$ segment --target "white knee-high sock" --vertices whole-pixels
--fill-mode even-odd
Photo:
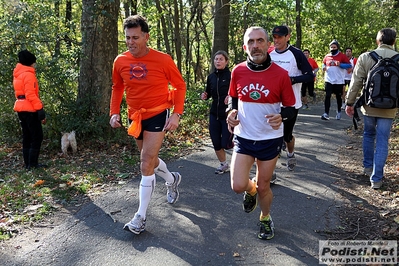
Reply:
[[[145,219],[146,215],[146,212],[151,199],[152,194],[155,188],[156,181],[155,176],[155,174],[154,174],[150,176],[142,176],[141,183],[140,181],[139,196],[139,208],[137,212],[139,215]]]
[[[159,165],[154,170],[155,174],[156,174],[163,178],[169,185],[174,183],[174,178],[173,176],[168,169],[166,164],[165,163],[162,159],[158,158],[159,160]]]

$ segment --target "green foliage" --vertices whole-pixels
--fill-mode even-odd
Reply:
[[[320,61],[329,52],[328,45],[332,39],[337,39],[340,43],[343,49],[348,46],[352,46],[354,55],[358,56],[365,51],[376,48],[375,39],[377,31],[385,27],[389,27],[398,28],[398,10],[394,8],[395,0],[380,1],[358,0],[329,0],[325,1],[309,0],[302,0],[300,17],[302,29],[302,45],[301,49],[310,49],[312,56]],[[291,43],[296,44],[296,24],[295,0],[278,0],[273,2],[267,1],[234,1],[231,3],[230,32],[230,41],[229,50],[231,58],[231,62],[237,63],[243,60],[245,57],[242,50],[242,39],[245,29],[250,26],[262,26],[270,33],[273,27],[277,25],[288,25],[292,30]]]
[[[302,12],[301,16],[303,33],[302,38],[302,49],[306,48],[310,49],[312,56],[320,62],[329,51],[328,45],[333,39],[337,39],[341,46],[341,50],[347,47],[353,47],[353,55],[357,57],[363,52],[376,48],[375,39],[378,31],[385,27],[389,27],[398,28],[398,11],[393,6],[395,2],[391,0],[383,1],[355,0],[348,1],[346,0],[322,1],[310,0],[304,0],[302,6]]]
[[[102,139],[110,137],[109,119],[108,115],[100,115],[88,104],[76,102],[78,90],[79,62],[80,58],[80,38],[81,34],[79,30],[81,7],[80,1],[73,2],[73,18],[65,23],[65,6],[61,4],[59,8],[59,17],[55,11],[55,3],[51,0],[37,1],[33,0],[23,2],[15,1],[1,1],[0,14],[7,11],[7,15],[0,16],[0,33],[1,45],[0,54],[2,61],[0,68],[0,73],[3,77],[0,81],[0,91],[3,96],[0,100],[0,141],[7,143],[19,142],[21,134],[17,116],[13,111],[13,107],[15,99],[12,83],[12,72],[18,60],[17,55],[20,50],[27,49],[36,55],[37,61],[36,74],[39,82],[40,96],[43,103],[47,118],[47,124],[43,126],[44,138],[49,141],[48,149],[59,149],[59,141],[63,132],[76,131],[79,139],[91,139],[93,135]]]
[[[3,2],[0,13],[6,11],[8,15],[0,16],[0,22],[1,56],[4,60],[0,67],[0,71],[4,78],[0,80],[0,92],[7,97],[0,98],[0,121],[3,126],[0,129],[0,139],[8,143],[17,141],[21,134],[17,118],[12,109],[15,99],[12,84],[12,72],[18,60],[17,55],[20,50],[27,49],[36,55],[37,59],[36,75],[39,81],[40,96],[47,114],[47,125],[43,127],[45,138],[54,139],[59,139],[60,132],[74,126],[65,124],[63,119],[74,107],[74,99],[76,94],[78,70],[77,66],[79,47],[76,42],[68,45],[61,40],[67,33],[71,39],[79,37],[72,32],[76,25],[76,20],[72,20],[68,25],[64,24],[64,18],[56,16],[54,10],[54,1],[46,0],[38,2],[33,0],[24,2],[14,1]]]
[[[290,26],[293,32],[292,43],[295,43],[295,21],[296,17],[295,6],[295,1],[280,0],[272,1],[265,1],[258,0],[254,1],[233,1],[231,8],[232,15],[230,18],[230,42],[231,62],[238,63],[244,60],[246,57],[243,52],[242,46],[243,42],[243,36],[246,29],[251,26],[260,26],[266,29],[269,35],[275,26],[284,25]],[[270,39],[272,41],[271,36]]]
[[[205,130],[209,127],[207,126],[209,113],[209,101],[204,101],[200,99],[200,95],[204,90],[204,84],[198,84],[188,89],[186,95],[185,109],[184,114],[179,126],[179,132],[181,132],[185,135],[202,135]]]
[[[121,156],[122,156],[123,160],[124,163],[128,165],[134,166],[138,164],[140,161],[140,157],[137,153],[135,156],[135,154],[123,152]]]

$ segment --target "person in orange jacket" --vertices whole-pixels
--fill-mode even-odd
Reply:
[[[37,163],[43,138],[42,122],[45,125],[46,120],[42,102],[39,97],[39,88],[35,70],[36,62],[36,56],[27,50],[23,50],[18,53],[19,60],[13,72],[13,82],[16,100],[13,108],[17,113],[22,129],[22,133],[23,139],[22,143],[23,149],[23,157],[26,170],[27,169],[42,167],[46,167],[46,165]]]
[[[150,37],[147,19],[139,14],[125,18],[123,25],[125,40],[128,50],[118,55],[114,61],[112,76],[113,84],[110,105],[110,124],[112,128],[122,127],[120,112],[122,100],[124,95],[128,109],[129,126],[128,134],[134,137],[140,153],[141,180],[139,190],[139,207],[131,221],[125,224],[124,229],[135,234],[139,234],[145,230],[147,209],[149,205],[156,181],[156,175],[164,179],[167,190],[167,202],[173,204],[179,199],[178,187],[182,176],[177,172],[169,172],[166,163],[158,156],[166,131],[174,131],[178,127],[181,115],[183,114],[186,91],[186,85],[179,70],[170,55],[151,48],[147,45]]]

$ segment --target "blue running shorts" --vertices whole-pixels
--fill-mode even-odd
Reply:
[[[245,139],[235,135],[234,142],[234,151],[237,153],[248,155],[262,161],[267,161],[275,158],[280,152],[283,141],[283,137],[278,138],[274,139],[257,141]]]

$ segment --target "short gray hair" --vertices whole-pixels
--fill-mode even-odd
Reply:
[[[266,41],[269,41],[269,37],[267,31],[263,28],[259,26],[254,26],[247,28],[247,30],[245,31],[244,38],[244,42],[245,44],[248,37],[249,33],[255,30],[260,30],[264,32],[266,36]]]

